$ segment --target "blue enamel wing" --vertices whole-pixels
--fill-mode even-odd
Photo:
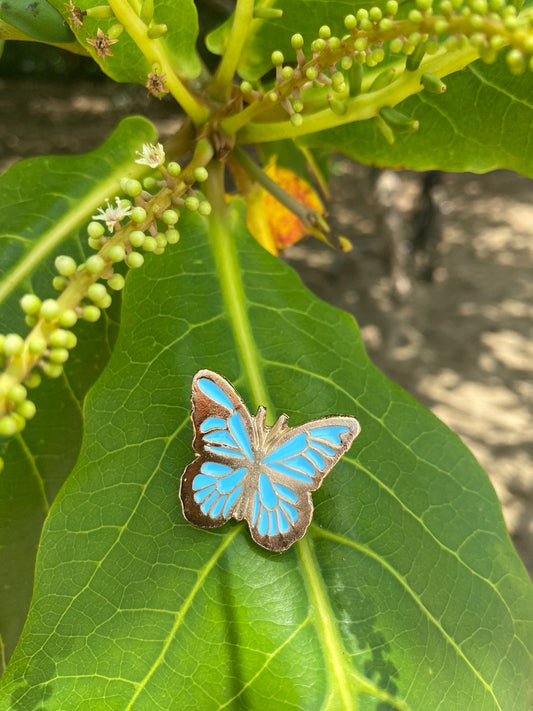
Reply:
[[[284,551],[304,535],[312,518],[313,508],[310,492],[316,490],[339,459],[349,448],[360,431],[359,421],[352,417],[329,417],[312,421],[294,428],[287,427],[287,415],[281,415],[272,428],[265,425],[266,408],[259,407],[256,415],[252,416],[232,385],[223,377],[211,370],[200,370],[194,377],[192,385],[192,419],[195,433],[193,443],[197,457],[186,468],[181,479],[180,495],[184,517],[193,525],[203,528],[219,527],[231,518],[247,521],[254,541],[268,550]]]

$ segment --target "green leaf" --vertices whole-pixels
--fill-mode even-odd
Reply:
[[[436,95],[423,91],[398,104],[397,109],[420,122],[419,132],[412,134],[397,134],[395,142],[392,146],[385,141],[372,121],[360,121],[302,137],[301,142],[307,145],[335,150],[361,162],[374,165],[421,170],[437,169],[451,171],[485,172],[499,168],[507,168],[533,177],[533,76],[531,71],[512,78],[502,56],[495,64],[489,66],[478,61],[444,79],[447,86],[446,94]]]
[[[116,304],[99,323],[91,325],[80,323],[74,329],[80,342],[65,367],[65,375],[57,381],[46,381],[37,389],[29,392],[29,398],[37,404],[37,414],[22,433],[1,446],[6,465],[0,476],[0,569],[3,575],[0,590],[0,672],[16,644],[26,616],[30,599],[36,550],[43,522],[54,496],[71,470],[79,451],[82,433],[82,407],[84,396],[108,360],[116,335],[120,299],[115,299]],[[132,162],[142,142],[154,140],[155,130],[148,121],[138,118],[124,120],[105,143],[93,152],[80,156],[42,157],[25,160],[14,165],[0,177],[0,272],[3,276],[0,286],[0,332],[28,333],[18,301],[23,293],[35,291],[41,298],[54,297],[51,280],[55,274],[53,263],[57,254],[68,254],[80,262],[89,252],[85,230],[86,218],[110,196],[117,192],[120,176],[137,172],[141,168]]]
[[[189,215],[182,221],[182,243],[163,258],[148,257],[146,269],[132,275],[127,284],[120,337],[108,366],[86,400],[86,430],[78,464],[53,504],[40,544],[33,601],[25,632],[2,681],[0,709],[88,710],[93,709],[375,709],[488,711],[529,710],[533,603],[531,585],[505,531],[499,503],[485,474],[458,438],[418,403],[379,373],[366,356],[354,320],[311,295],[287,266],[265,253],[246,233],[240,213],[234,208],[227,225],[213,220],[209,236],[203,219]],[[307,535],[284,554],[270,554],[252,543],[246,525],[233,523],[205,532],[184,523],[178,502],[179,476],[193,457],[189,399],[192,376],[198,368],[213,368],[231,379],[253,412],[259,403],[267,405],[271,418],[286,411],[292,426],[326,414],[354,414],[361,420],[362,434],[314,495],[315,517]]]
[[[0,0],[0,38],[31,39],[46,43],[69,43],[75,40],[72,33],[57,10],[46,0]]]
[[[185,78],[194,78],[200,73],[200,62],[195,50],[198,33],[198,20],[196,8],[193,0],[154,0],[154,10],[153,23],[158,24],[167,24],[168,31],[157,41],[168,58],[172,60],[173,67],[178,75]],[[119,35],[118,42],[111,47],[112,56],[96,59],[103,72],[116,81],[137,83],[144,85],[151,70],[151,63],[145,58],[140,47],[128,36],[127,29]],[[90,48],[87,39],[94,38],[99,27],[105,34],[118,22],[116,18],[96,18],[86,16],[82,27],[74,30],[82,47]],[[75,3],[84,12],[89,8],[101,6],[102,0],[80,0]],[[67,18],[69,14],[62,0],[51,0],[52,4]],[[131,8],[140,10],[141,2],[134,2]]]

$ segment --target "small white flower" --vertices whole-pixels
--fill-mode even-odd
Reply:
[[[98,208],[98,214],[92,216],[92,220],[100,220],[105,222],[107,227],[112,232],[114,228],[124,217],[130,216],[132,209],[132,205],[123,206],[119,197],[115,197],[116,206],[112,206],[109,201],[109,199],[106,199],[107,209]]]
[[[141,157],[134,161],[138,164],[146,165],[152,168],[156,168],[164,164],[165,158],[165,154],[163,146],[160,142],[156,145],[152,144],[144,144],[142,147],[142,152],[138,151],[136,153]]]

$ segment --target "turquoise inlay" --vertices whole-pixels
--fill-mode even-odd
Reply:
[[[232,467],[216,462],[208,461],[202,464],[201,469],[201,473],[217,476],[223,476],[233,471]]]
[[[291,469],[282,464],[272,464],[268,467],[275,471],[295,479],[306,482],[311,482],[312,478],[306,475]]]
[[[263,506],[273,510],[278,504],[278,497],[275,492],[269,479],[263,472],[259,478],[259,492]]]
[[[326,445],[320,442],[313,440],[312,445],[313,448],[318,450],[324,454],[331,457],[335,456],[336,452],[332,449]]]
[[[348,431],[348,427],[339,425],[331,425],[333,426],[318,428],[310,429],[310,436],[313,438],[318,438],[327,440],[333,444],[337,444],[341,445],[340,434]]]
[[[305,453],[305,455],[314,465],[319,471],[323,471],[326,465],[325,461],[321,455],[318,452],[311,448],[308,448]]]
[[[226,419],[210,416],[203,421],[200,426],[200,431],[203,433],[210,430],[215,429],[222,429],[226,428]]]
[[[212,485],[212,486],[202,490],[203,491],[197,491],[194,495],[194,499],[198,504],[202,503],[205,499],[213,493],[215,489],[214,485]]]
[[[197,490],[204,489],[208,486],[214,486],[215,482],[212,476],[202,474],[198,474],[194,479],[192,483],[192,487],[194,491],[199,491]]]
[[[241,453],[237,450],[228,448],[221,445],[212,445],[214,446],[205,445],[205,450],[216,454],[220,454],[220,453],[232,456],[233,457],[237,457],[245,459],[245,455]]]
[[[297,503],[297,497],[296,493],[289,488],[283,485],[279,484],[274,484],[273,487],[275,491],[278,495],[284,499],[293,503]]]
[[[268,534],[271,535],[275,535],[279,532],[278,531],[277,519],[275,511],[268,511],[269,515]]]
[[[259,505],[260,505],[258,492],[256,491],[254,494],[254,503],[252,521],[252,526],[256,524],[259,512]]]
[[[240,495],[242,491],[242,486],[238,486],[227,498],[226,503],[224,507],[223,516],[227,517],[231,508],[231,507]]]
[[[247,433],[239,413],[235,412],[229,419],[228,422],[231,433],[243,452],[247,455],[249,459],[253,459],[253,455],[251,449]]]
[[[268,514],[266,509],[262,509],[259,520],[258,526],[258,530],[261,535],[266,535],[268,528]]]
[[[200,378],[197,382],[199,389],[210,398],[221,405],[232,411],[234,410],[234,406],[222,389],[213,382],[207,378]]]
[[[307,446],[307,439],[305,433],[301,433],[291,438],[291,439],[287,442],[276,449],[263,460],[263,463],[268,464],[272,462],[278,462],[301,453]]]
[[[247,468],[240,468],[230,475],[224,477],[218,480],[217,484],[217,488],[220,493],[225,495],[230,493],[233,489],[241,483],[247,471]]]
[[[225,501],[225,497],[220,497],[216,503],[213,506],[210,511],[210,516],[214,518],[218,517],[220,514],[224,506]]]
[[[296,509],[291,505],[283,501],[280,502],[280,507],[292,523],[295,523],[299,515]]]
[[[203,513],[207,515],[211,506],[214,502],[219,496],[217,492],[213,490],[213,492],[203,503],[200,508]]]
[[[218,444],[228,446],[234,448],[237,446],[234,439],[228,431],[224,430],[217,430],[212,432],[205,435],[204,441],[210,444]]]
[[[316,470],[312,463],[307,459],[303,456],[299,455],[298,456],[285,461],[285,465],[293,469],[295,469],[308,476],[312,477],[316,474]]]

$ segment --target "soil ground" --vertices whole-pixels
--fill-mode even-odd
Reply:
[[[487,471],[502,503],[505,519],[519,553],[533,576],[533,181],[505,171],[483,175],[445,174],[437,191],[443,235],[436,249],[437,263],[433,282],[413,278],[410,291],[398,299],[392,287],[380,226],[374,217],[380,212],[373,189],[374,171],[338,158],[332,185],[333,202],[330,207],[334,228],[353,240],[355,247],[352,253],[340,256],[316,241],[307,240],[291,248],[286,255],[312,290],[326,300],[356,315],[371,358],[384,372],[431,409],[465,441]],[[83,152],[98,146],[121,117],[137,112],[148,116],[155,122],[163,138],[174,132],[181,121],[170,102],[150,100],[140,87],[119,87],[107,82],[48,83],[20,80],[0,80],[0,171],[18,159],[34,155]],[[406,230],[418,198],[420,181],[416,173],[397,173],[400,183],[395,207]]]

